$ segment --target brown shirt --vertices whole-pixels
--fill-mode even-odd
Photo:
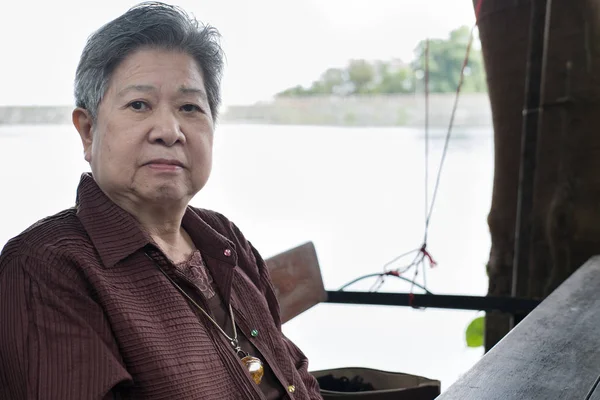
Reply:
[[[141,228],[135,219],[107,198],[89,174],[84,174],[79,186],[76,207],[40,221],[6,244],[0,256],[0,399],[54,399],[69,400],[115,398],[151,399],[265,399],[263,392],[252,380],[224,336],[180,294],[158,269],[157,264],[176,279],[180,279],[174,266]],[[214,282],[214,288],[225,308],[232,304],[238,328],[270,368],[285,399],[320,399],[317,382],[307,371],[307,360],[301,351],[281,333],[278,303],[264,261],[235,225],[219,214],[189,207],[181,223],[203,256],[205,265]],[[191,285],[189,289],[198,304],[208,309],[208,304],[201,291]]]
[[[181,277],[186,285],[180,285],[180,287],[193,286],[201,292],[208,307],[207,311],[211,316],[225,331],[230,337],[234,337],[233,328],[229,311],[221,300],[217,290],[214,286],[214,280],[205,265],[200,251],[196,250],[187,261],[181,263],[175,264],[175,276]],[[264,372],[264,376],[259,386],[267,400],[275,400],[281,398],[284,394],[283,388],[274,375],[270,367],[263,360]],[[238,342],[243,351],[254,357],[264,360],[260,352],[242,332],[238,332]],[[188,294],[192,295],[193,290],[187,290]]]

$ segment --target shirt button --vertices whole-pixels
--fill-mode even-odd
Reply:
[[[293,385],[289,385],[288,388],[287,387],[289,393],[294,393],[295,391],[295,386]]]
[[[254,329],[251,332],[251,336],[253,337],[257,337],[259,333],[258,330]]]
[[[230,249],[225,249],[223,253],[226,257],[232,256],[231,255],[232,253]]]

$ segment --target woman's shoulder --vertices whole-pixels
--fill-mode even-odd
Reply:
[[[61,253],[67,252],[70,249],[77,248],[89,241],[88,237],[85,230],[77,217],[77,213],[76,208],[71,208],[37,221],[22,232],[8,241],[0,254],[0,265],[10,259],[18,258],[23,256],[30,257],[42,260],[49,257],[55,257]]]

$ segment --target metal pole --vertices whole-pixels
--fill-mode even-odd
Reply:
[[[543,110],[542,106],[547,58],[547,53],[552,0],[532,0],[529,48],[529,56],[527,67],[525,102],[523,113],[523,125],[521,149],[521,157],[517,206],[517,214],[515,232],[515,242],[511,293],[513,297],[526,296],[529,276],[528,266],[530,262],[530,256],[532,237],[532,215],[536,165],[537,161],[537,143],[540,132]],[[514,325],[520,321],[512,320],[511,325]]]
[[[418,308],[436,308],[462,310],[497,311],[516,315],[526,315],[540,304],[538,300],[509,297],[479,296],[444,295],[399,293],[359,292],[333,291],[327,291],[327,298],[324,302],[328,303],[349,304],[374,305],[401,306],[406,306]]]

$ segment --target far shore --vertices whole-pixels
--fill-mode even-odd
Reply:
[[[278,98],[271,101],[247,105],[235,105],[224,107],[219,122],[227,124],[234,123],[295,125],[360,126],[423,126],[425,122],[425,102],[422,95],[380,95],[376,96],[331,97]],[[0,106],[0,125],[70,124],[73,106]],[[490,127],[492,119],[488,95],[483,93],[461,95],[455,116],[455,126],[464,127]],[[436,94],[430,96],[429,112],[429,124],[433,127],[444,127],[448,125],[455,98],[453,94]]]

